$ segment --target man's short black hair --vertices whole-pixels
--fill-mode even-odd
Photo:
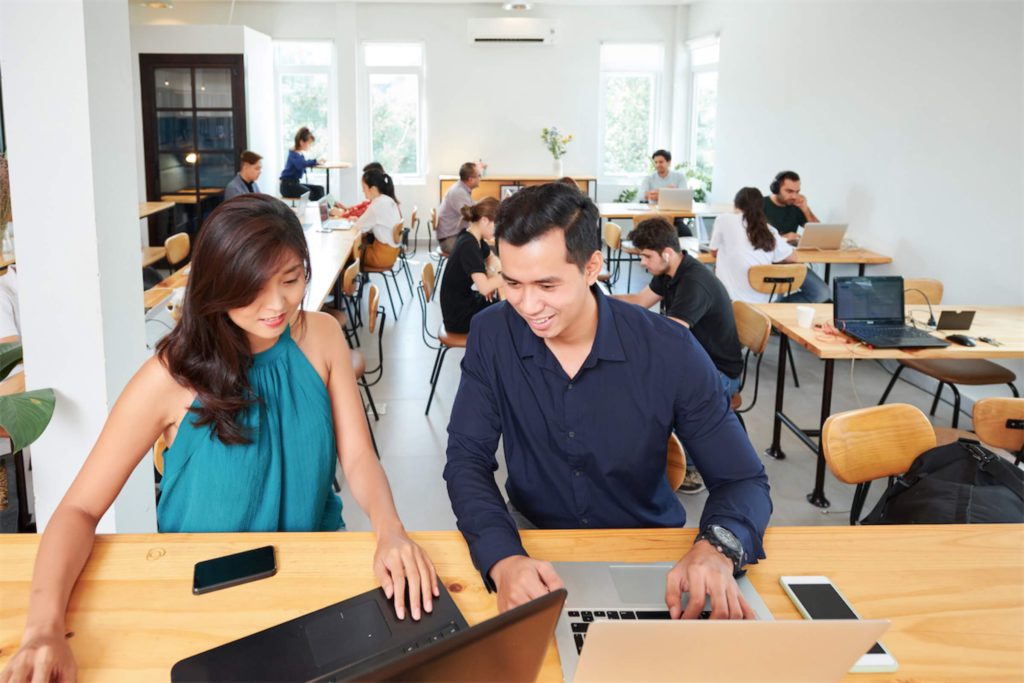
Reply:
[[[641,221],[628,235],[628,239],[632,241],[635,248],[639,250],[651,250],[660,254],[667,248],[677,253],[680,251],[679,240],[677,230],[669,221],[662,217],[656,216]]]
[[[384,168],[380,162],[373,161],[364,166],[362,170],[364,174],[369,171],[374,170],[384,173]]]
[[[459,176],[461,181],[466,182],[471,178],[479,174],[478,165],[473,162],[466,162],[461,165],[459,171]]]
[[[525,187],[501,202],[498,208],[495,224],[495,237],[500,256],[500,243],[504,241],[513,246],[522,246],[542,236],[552,229],[563,229],[567,253],[567,262],[575,264],[582,271],[594,252],[600,252],[599,215],[597,207],[589,197],[578,190],[561,183],[549,183],[542,185]]]
[[[667,162],[671,162],[672,158],[671,154],[668,150],[660,149],[655,151],[652,155],[652,161],[656,157],[660,156],[664,158]]]

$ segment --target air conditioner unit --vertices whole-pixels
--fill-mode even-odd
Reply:
[[[558,22],[546,19],[518,17],[502,17],[498,18],[468,19],[468,37],[470,42],[474,44],[503,43],[519,43],[552,44],[556,42],[558,34]]]

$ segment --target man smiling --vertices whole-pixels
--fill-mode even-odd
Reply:
[[[596,207],[588,197],[566,186],[552,184],[525,188],[500,204],[496,222],[496,238],[508,300],[479,313],[472,322],[459,391],[451,415],[445,477],[459,528],[489,589],[497,589],[499,609],[506,610],[562,585],[550,564],[526,556],[512,513],[519,517],[521,527],[558,528],[631,528],[684,526],[685,512],[666,479],[666,443],[674,429],[704,475],[710,494],[701,521],[701,535],[666,577],[666,602],[673,617],[697,617],[703,602],[694,599],[684,613],[680,608],[682,591],[711,595],[713,618],[752,617],[732,575],[745,563],[764,557],[761,541],[771,510],[766,474],[729,405],[716,369],[689,329],[635,306],[605,297],[594,284],[602,267]],[[498,441],[503,438],[510,509],[506,505],[494,479]]]

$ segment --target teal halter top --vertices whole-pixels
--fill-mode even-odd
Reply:
[[[239,415],[239,422],[246,427],[251,443],[243,445],[226,445],[214,436],[209,425],[197,426],[191,411],[182,422],[171,447],[165,451],[161,494],[157,509],[158,528],[162,532],[326,531],[344,529],[340,499],[332,488],[337,457],[330,398],[325,384],[291,337],[288,327],[272,348],[255,355],[248,376],[251,388],[260,401]]]

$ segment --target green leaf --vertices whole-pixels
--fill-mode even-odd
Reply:
[[[7,396],[0,396],[0,425],[9,433],[12,440],[12,452],[16,452],[33,443],[43,432],[51,420],[55,406],[56,398],[53,390],[48,388]]]
[[[20,341],[0,344],[0,381],[4,380],[17,365],[23,361],[23,347]]]

